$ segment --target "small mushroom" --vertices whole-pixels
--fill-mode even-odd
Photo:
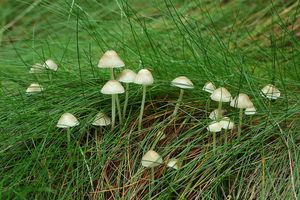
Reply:
[[[253,106],[254,107],[246,108],[244,112],[246,116],[247,115],[252,115],[256,114],[256,108]]]
[[[210,113],[209,118],[213,120],[217,120],[222,118],[226,111],[224,110],[223,109],[219,111],[220,110],[216,109]]]
[[[263,96],[268,99],[273,100],[275,100],[280,97],[281,93],[280,92],[274,85],[270,84],[267,85],[263,88],[261,90],[262,96]]]
[[[43,69],[45,69],[42,64],[38,63],[36,63],[33,65],[32,66],[29,71],[29,73],[34,74],[41,73]]]
[[[184,76],[180,76],[176,78],[171,82],[171,86],[174,86],[180,88],[180,92],[178,100],[173,113],[173,116],[176,116],[177,113],[183,97],[184,91],[184,89],[193,89],[194,87],[193,82],[192,84],[191,80]]]
[[[220,123],[221,122],[213,121],[207,128],[208,131],[213,133],[213,149],[215,152],[216,146],[216,133],[221,131],[222,129],[222,127]]]
[[[135,83],[143,86],[143,94],[142,98],[141,107],[139,118],[138,130],[140,131],[141,129],[142,122],[142,118],[144,110],[145,101],[146,95],[146,87],[153,84],[154,80],[152,75],[150,71],[146,69],[141,69],[137,74],[135,78]]]
[[[178,160],[174,158],[173,158],[168,161],[167,166],[176,170],[180,169],[179,168]]]
[[[78,125],[79,125],[79,121],[77,119],[73,114],[69,113],[64,113],[60,118],[58,121],[56,126],[59,128],[69,128],[74,127]]]
[[[26,89],[26,93],[29,94],[37,93],[43,91],[43,87],[37,83],[34,83],[30,84],[30,86]]]
[[[209,93],[213,93],[215,91],[213,90],[217,90],[216,89],[215,85],[211,82],[207,82],[207,84],[206,82],[203,88],[203,90]]]
[[[92,125],[97,126],[107,126],[111,124],[111,120],[107,115],[102,112],[98,112],[95,117],[94,122],[93,120]]]
[[[112,126],[111,126],[113,131],[115,124],[116,106],[116,99],[115,99],[117,94],[120,94],[125,92],[123,86],[118,81],[114,80],[110,80],[102,87],[101,92],[103,94],[112,95]]]
[[[219,102],[218,107],[219,113],[221,113],[222,107],[222,102],[230,102],[232,98],[231,94],[230,93],[226,88],[222,87],[221,87],[217,89],[213,91],[213,92],[210,96],[210,98],[214,101],[215,101]],[[221,118],[217,119],[220,120],[220,119]]]
[[[50,70],[57,71],[58,67],[58,66],[52,59],[48,59],[48,61],[47,59],[43,65],[43,67]]]
[[[117,53],[113,50],[107,50],[100,59],[98,63],[98,67],[101,68],[110,68],[111,70],[111,78],[113,81],[114,77],[114,68],[120,68],[125,66],[125,64],[121,59]]]
[[[151,168],[161,165],[163,163],[163,159],[162,158],[158,153],[153,150],[149,150],[142,158],[142,166],[146,167],[147,168]]]

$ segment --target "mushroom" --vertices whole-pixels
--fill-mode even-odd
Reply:
[[[222,109],[223,110],[218,111],[220,110],[216,109],[210,113],[209,118],[213,120],[217,120],[222,118],[222,117],[226,111]]]
[[[277,100],[275,99],[279,98],[281,93],[280,92],[274,85],[270,84],[267,85],[263,88],[261,90],[262,96],[263,96],[268,99],[273,100]]]
[[[43,87],[37,83],[34,83],[30,84],[30,86],[26,89],[26,93],[29,94],[37,93],[43,91]]]
[[[111,124],[111,120],[107,115],[102,112],[98,112],[95,117],[94,122],[93,120],[92,125],[97,126],[107,126]]]
[[[216,89],[215,85],[211,82],[207,82],[207,84],[206,82],[203,88],[203,90],[209,93],[213,93],[214,89],[215,91]]]
[[[107,50],[100,59],[98,63],[98,67],[101,68],[110,68],[111,70],[111,78],[113,81],[114,77],[114,68],[120,68],[125,66],[124,62],[121,59],[117,53],[113,50]]]
[[[213,149],[215,152],[216,146],[216,133],[221,131],[222,129],[222,127],[220,123],[221,122],[213,121],[207,128],[208,131],[213,133]]]
[[[256,108],[253,106],[254,107],[246,108],[244,114],[247,115],[252,115],[256,114]]]
[[[57,71],[58,67],[58,66],[52,59],[48,59],[48,61],[47,59],[43,65],[43,67],[50,70]]]
[[[153,150],[149,150],[142,158],[142,166],[146,167],[147,168],[151,168],[161,165],[163,162],[162,158],[158,153]]]
[[[128,102],[129,90],[129,83],[133,83],[135,81],[136,73],[133,71],[129,69],[126,69],[122,71],[118,79],[121,82],[126,84],[125,100],[123,110],[123,118],[125,118]]]
[[[135,83],[143,86],[143,94],[142,98],[141,107],[139,118],[138,130],[140,131],[141,130],[142,118],[144,110],[145,99],[146,95],[146,87],[153,84],[154,80],[152,75],[150,71],[146,69],[141,69],[136,76],[135,81]]]
[[[180,76],[171,81],[171,86],[174,86],[180,88],[180,92],[179,97],[177,101],[177,103],[175,107],[174,111],[172,115],[175,116],[176,116],[177,113],[184,93],[184,89],[193,89],[194,87],[193,82],[192,84],[191,80],[184,76]]]
[[[173,158],[169,160],[167,164],[168,167],[178,170],[179,168],[178,160],[174,158]]]
[[[254,106],[248,95],[243,93],[240,93],[231,101],[230,106],[241,109],[240,110],[239,113],[239,118],[238,133],[238,137],[240,136],[241,132],[242,121],[243,115],[243,109],[250,108]]]
[[[33,74],[36,73],[41,73],[44,68],[42,64],[38,63],[36,63],[33,65],[32,66],[29,71],[29,73]]]
[[[70,149],[71,134],[70,129],[71,128],[79,125],[79,121],[77,119],[73,114],[69,113],[64,113],[59,119],[57,123],[56,127],[60,128],[67,129],[67,137],[68,145],[68,149]]]
[[[227,143],[228,136],[227,134],[227,130],[230,130],[234,128],[235,126],[233,121],[231,121],[229,117],[225,117],[221,119],[220,122],[219,122],[223,130],[224,128],[225,132],[224,134],[225,136],[225,143]]]
[[[221,114],[222,106],[222,102],[230,102],[232,97],[229,91],[225,88],[223,87],[221,87],[217,89],[213,91],[213,92],[210,96],[210,98],[214,101],[215,101],[219,102],[218,107],[219,114],[220,112]],[[217,119],[217,120],[221,120],[219,119],[221,118]]]
[[[115,108],[116,99],[115,99],[117,94],[119,94],[124,93],[124,89],[122,85],[118,81],[114,80],[110,80],[102,87],[101,92],[103,94],[112,95],[112,116],[111,129],[113,130],[115,125],[115,121],[116,107]]]

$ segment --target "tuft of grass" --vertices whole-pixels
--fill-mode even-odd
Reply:
[[[0,199],[67,199],[80,198],[105,199],[230,199],[298,199],[300,192],[300,150],[299,63],[299,1],[187,1],[174,0],[152,1],[139,0],[67,1],[7,1],[0,1],[0,79],[1,83],[0,106]],[[112,132],[109,127],[97,129],[90,124],[99,111],[110,114],[110,97],[101,95],[100,89],[109,78],[109,73],[97,68],[98,59],[108,49],[116,50],[129,68],[136,71],[144,67],[151,70],[156,83],[147,90],[142,132],[137,131],[140,102],[142,91],[136,84],[130,87],[127,118]],[[219,86],[225,86],[234,96],[241,92],[249,94],[258,112],[254,117],[244,117],[241,138],[237,139],[237,130],[228,133],[228,143],[224,143],[224,132],[217,134],[217,147],[214,154],[212,136],[206,129],[210,121],[208,117],[209,113],[218,107],[217,103],[208,103],[209,95],[200,89],[208,80]],[[166,160],[176,157],[182,164],[181,170],[174,170],[162,165],[154,169],[153,178],[151,171],[141,166],[141,157],[150,149],[154,149]],[[181,105],[176,119],[170,120],[178,95],[178,90],[170,86],[170,81],[180,75],[187,76],[195,84],[195,89],[188,92]],[[78,119],[81,125],[71,130],[71,149],[67,148],[66,133],[55,127],[60,115],[71,111]],[[47,70],[40,74],[29,74],[28,70],[35,63],[42,63],[50,57],[60,66],[57,72]],[[277,100],[271,103],[260,96],[260,88],[269,83],[276,85],[283,95]],[[26,95],[25,90],[33,81],[43,85],[44,91],[35,95]],[[237,123],[239,111],[224,104],[228,116]],[[163,131],[167,137],[159,141],[156,136],[159,131]],[[125,101],[125,96],[120,95],[121,104]]]

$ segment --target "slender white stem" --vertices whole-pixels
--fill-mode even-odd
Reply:
[[[180,91],[179,97],[176,104],[173,114],[173,116],[176,116],[178,112],[179,107],[182,101],[183,96],[184,92],[183,88],[182,90],[181,88]]]
[[[125,117],[127,109],[128,102],[129,92],[129,85],[127,82],[126,84],[125,99],[123,110],[123,119],[125,119]]]
[[[117,93],[116,95],[116,101],[118,113],[119,119],[120,124],[122,124],[122,116],[120,103],[119,98]]]
[[[216,145],[216,132],[213,132],[213,151],[215,155]]]
[[[222,114],[222,101],[219,101],[218,107],[217,120],[218,121],[220,121],[222,117],[221,112]]]
[[[146,92],[146,85],[143,85],[143,94],[142,98],[141,107],[139,118],[138,130],[140,131],[141,129],[142,124],[142,120],[144,109],[145,102]]]
[[[116,110],[115,102],[116,104],[115,98],[115,94],[112,94],[112,119],[111,128],[113,131],[115,124]]]

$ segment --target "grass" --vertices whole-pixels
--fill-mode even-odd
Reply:
[[[33,4],[28,1],[0,1],[1,42],[0,55],[0,78],[1,82],[0,113],[0,199],[158,199],[226,199],[291,199],[297,199],[300,195],[300,150],[299,63],[299,1],[185,1],[178,0],[146,1],[105,0],[101,1],[37,1]],[[111,111],[111,100],[109,95],[102,95],[99,90],[109,78],[109,71],[97,69],[97,63],[101,55],[108,49],[116,50],[129,68],[136,71],[144,67],[151,70],[156,83],[148,88],[144,114],[142,132],[137,131],[138,119],[142,90],[138,85],[130,85],[128,113],[124,123],[112,132],[109,128],[97,129],[90,124],[97,112],[102,111],[109,115]],[[237,131],[228,132],[228,143],[224,146],[224,132],[217,134],[217,154],[212,149],[212,134],[206,131],[209,113],[219,106],[214,102],[208,103],[209,95],[201,90],[206,81],[212,81],[218,86],[225,86],[234,96],[241,92],[248,93],[259,113],[252,117],[244,117],[241,138],[237,139]],[[154,182],[151,177],[151,170],[141,167],[141,158],[149,149],[154,149],[166,160],[177,157],[182,164],[181,170],[174,170],[162,165],[154,169]],[[170,81],[180,75],[188,76],[195,85],[195,89],[186,92],[176,119],[171,122],[168,117],[173,112],[178,96],[178,89],[170,86]],[[67,133],[56,128],[57,119],[65,112],[70,112],[80,120],[80,126],[72,129],[70,151],[67,147]],[[35,62],[43,63],[47,58],[52,58],[60,65],[57,72],[48,71],[38,75],[27,74],[29,69]],[[269,102],[262,98],[259,92],[262,87],[271,82],[281,90],[281,98],[273,102]],[[45,89],[41,94],[27,96],[24,92],[31,82],[39,82]],[[238,124],[238,110],[224,104],[228,116]],[[160,131],[165,131],[166,139],[157,142],[156,135]],[[125,95],[118,95],[123,104]]]

